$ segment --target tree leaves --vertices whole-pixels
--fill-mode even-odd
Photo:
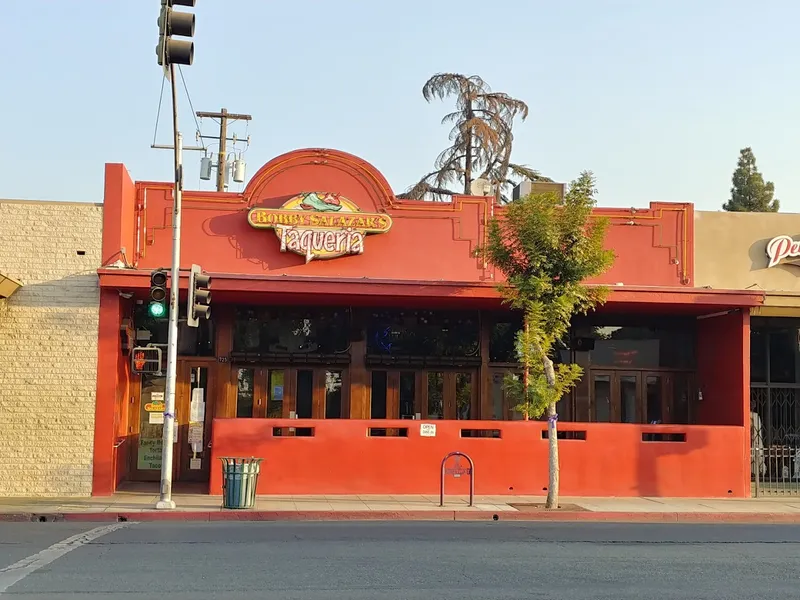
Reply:
[[[732,179],[731,197],[723,206],[724,210],[734,212],[778,212],[780,203],[778,199],[774,199],[774,184],[770,182],[765,182],[762,174],[758,171],[754,154],[751,147],[746,147],[740,151],[737,167],[733,174]]]
[[[507,378],[506,385],[520,412],[534,418],[541,416],[550,404],[556,402],[576,384],[582,373],[578,365],[555,364],[556,346],[568,333],[573,315],[586,313],[605,300],[609,289],[602,286],[590,286],[585,283],[608,270],[616,259],[613,250],[604,249],[608,220],[591,214],[595,204],[595,179],[587,170],[571,183],[563,201],[554,193],[533,194],[508,204],[499,215],[490,221],[487,244],[477,252],[505,275],[506,283],[501,289],[507,302],[514,308],[524,312],[525,327],[517,335],[517,352],[526,375],[520,380]],[[547,369],[554,366],[555,380],[551,384],[547,380]]]

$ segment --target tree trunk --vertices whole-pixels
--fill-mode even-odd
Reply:
[[[465,160],[464,191],[464,195],[470,195],[471,191],[470,186],[471,182],[473,153],[472,130],[470,129],[467,134]],[[467,110],[467,119],[470,123],[474,115],[471,105],[471,103]]]
[[[523,354],[523,387],[524,401],[526,405],[526,409],[523,415],[523,421],[529,421],[529,412],[527,409],[528,395],[530,375],[530,355],[528,349],[530,346],[529,331],[530,331],[527,313],[524,317],[524,333],[525,337],[524,344],[525,351]]]
[[[547,408],[548,424],[549,470],[548,487],[548,491],[545,508],[552,509],[558,508],[559,498],[559,488],[560,484],[559,479],[559,461],[557,431],[557,422],[556,403],[550,403]],[[551,359],[546,354],[543,358],[545,376],[549,386],[554,388],[556,381],[554,367]]]

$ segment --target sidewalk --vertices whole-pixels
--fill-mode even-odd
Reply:
[[[561,509],[549,511],[543,509],[544,497],[530,496],[476,496],[474,507],[469,507],[467,497],[446,496],[444,507],[439,507],[439,496],[259,496],[253,510],[226,510],[221,508],[221,497],[196,494],[174,494],[173,498],[177,506],[174,511],[155,511],[156,493],[122,492],[106,498],[0,498],[0,521],[51,521],[55,520],[106,521],[182,520],[187,521],[252,520],[463,520],[677,522],[800,523],[800,497],[744,499],[607,498],[561,498]]]

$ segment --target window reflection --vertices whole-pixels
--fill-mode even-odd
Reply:
[[[444,415],[443,413],[444,385],[444,374],[441,372],[427,372],[427,382],[428,402],[427,411],[429,419],[442,419]]]
[[[657,376],[646,376],[646,421],[651,424],[663,423],[664,419],[662,405],[662,384],[661,377]]]
[[[457,419],[467,420],[471,418],[472,392],[472,373],[467,373],[459,372],[455,374],[456,382],[456,403]]]
[[[416,374],[412,372],[401,372],[400,375],[399,389],[400,419],[413,419],[415,415],[416,378]]]
[[[626,369],[653,369],[660,368],[693,369],[695,365],[695,331],[696,323],[688,320],[671,318],[658,318],[658,326],[636,323],[592,323],[585,320],[576,324],[572,330],[572,342],[588,347],[589,359],[592,366]]]
[[[342,371],[325,371],[325,418],[342,418],[343,408]]]
[[[492,374],[491,394],[492,402],[492,419],[496,420],[500,420],[504,419],[503,410],[505,390],[504,385],[504,377],[503,373],[496,372]]]
[[[298,419],[307,418],[312,418],[313,402],[313,370],[303,369],[297,371],[296,408],[296,415]]]
[[[371,375],[371,419],[383,419],[387,418],[387,401],[388,373],[385,371],[373,371]]]
[[[769,331],[769,375],[771,383],[793,383],[797,382],[796,371],[797,358],[796,353],[798,334],[797,329],[782,329]]]
[[[638,420],[637,410],[638,392],[638,377],[625,375],[620,377],[621,413],[621,422],[626,423],[636,423]]]
[[[477,312],[408,310],[410,311],[386,310],[373,312],[368,316],[367,333],[368,355],[439,356],[479,357],[479,321]]]
[[[595,410],[595,420],[598,422],[610,422],[611,418],[611,380],[610,376],[604,375],[594,375],[593,387]]]
[[[285,375],[284,370],[269,370],[269,386],[268,407],[267,414],[268,418],[281,418],[283,414]]]
[[[243,308],[236,311],[234,330],[233,351],[239,353],[284,354],[333,354],[345,352],[349,346],[349,331],[350,323],[349,312],[345,309],[310,309],[306,310],[285,308]]]
[[[250,368],[239,368],[237,375],[237,391],[236,414],[236,418],[248,418],[253,416],[254,398],[254,369]]]

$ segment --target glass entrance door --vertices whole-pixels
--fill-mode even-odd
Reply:
[[[129,433],[133,442],[130,456],[129,473],[131,481],[159,481],[162,462],[164,412],[165,408],[166,377],[162,375],[142,374],[139,380],[129,415]],[[173,461],[173,478],[177,477],[177,461]]]

